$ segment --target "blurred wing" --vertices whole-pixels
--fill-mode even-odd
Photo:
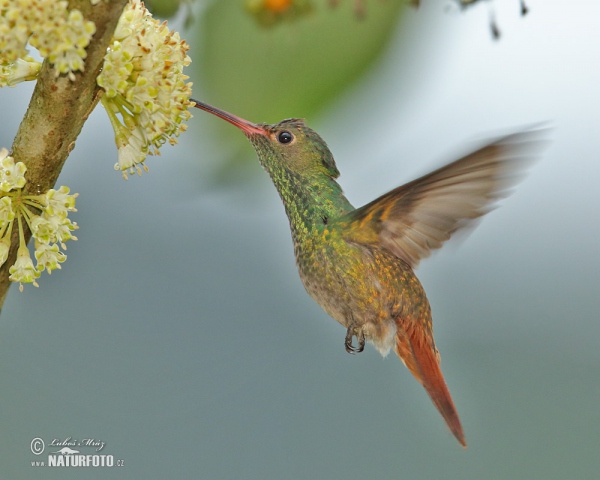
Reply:
[[[507,136],[427,175],[395,189],[340,219],[346,240],[357,243],[382,245],[413,267],[417,266],[420,260],[429,256],[432,250],[440,247],[456,231],[466,226],[473,220],[492,210],[494,201],[510,193],[506,190],[519,180],[532,159],[531,153],[540,145],[540,131],[531,131]]]

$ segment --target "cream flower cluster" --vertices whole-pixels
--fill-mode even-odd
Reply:
[[[113,37],[113,42],[106,54],[102,71],[96,82],[105,90],[101,100],[108,114],[115,133],[115,138],[118,150],[118,162],[114,168],[123,172],[123,177],[127,180],[127,174],[141,173],[142,165],[148,154],[159,154],[158,150],[164,143],[177,144],[176,137],[188,127],[182,122],[192,117],[188,110],[192,84],[185,81],[190,78],[183,74],[183,68],[192,62],[187,54],[189,47],[176,31],[170,31],[166,23],[155,20],[140,0],[130,0],[121,17]]]
[[[23,195],[22,189],[26,182],[24,175],[27,167],[21,162],[16,163],[3,147],[0,151],[0,266],[6,262],[10,248],[12,231],[16,223],[19,233],[19,247],[15,263],[9,270],[11,281],[20,283],[21,292],[25,283],[31,283],[37,287],[36,280],[44,269],[49,273],[53,270],[61,268],[60,264],[66,260],[66,256],[59,248],[66,249],[65,241],[78,239],[71,234],[79,227],[68,219],[68,212],[75,211],[75,201],[77,194],[69,195],[69,189],[63,185],[57,190],[51,189],[43,195]],[[28,225],[34,239],[34,254],[36,261],[35,267],[24,236],[24,223]]]
[[[130,0],[123,12],[104,60],[103,68],[96,81],[104,91],[101,99],[113,127],[118,151],[118,162],[114,168],[123,172],[123,177],[148,168],[143,164],[148,154],[159,154],[159,149],[164,143],[177,144],[176,137],[188,127],[183,122],[189,119],[191,86],[182,70],[192,62],[187,54],[189,46],[176,32],[170,31],[166,24],[154,19],[140,0]],[[56,74],[66,74],[74,81],[74,72],[83,69],[87,46],[95,30],[95,23],[85,20],[78,10],[67,11],[68,2],[63,0],[0,0],[0,86],[13,86],[22,81],[36,79],[42,65],[27,54],[27,44],[33,46],[55,66]],[[93,5],[102,0],[90,0]]]
[[[67,74],[71,80],[76,79],[73,72],[83,70],[86,53],[85,49],[95,31],[95,24],[84,19],[80,11],[75,9],[68,11],[68,1],[48,0],[0,0],[0,86],[12,86],[21,81],[34,79],[39,71],[40,63],[28,57],[27,44],[36,48],[42,57],[47,58],[54,66],[56,75]]]

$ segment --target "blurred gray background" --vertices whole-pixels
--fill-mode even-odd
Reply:
[[[63,270],[39,278],[40,287],[12,288],[0,318],[0,477],[9,479],[117,478],[288,479],[596,479],[600,466],[600,323],[600,258],[598,247],[600,232],[600,70],[599,3],[592,1],[529,1],[530,14],[521,18],[516,0],[493,2],[502,37],[497,43],[490,38],[487,4],[462,13],[442,2],[425,1],[419,11],[406,11],[390,42],[371,70],[318,116],[307,116],[307,122],[322,134],[334,153],[347,197],[357,206],[467,151],[473,141],[537,122],[549,122],[548,147],[515,192],[463,242],[446,247],[421,264],[417,272],[428,293],[445,376],[462,419],[469,447],[463,452],[420,386],[393,354],[383,360],[371,346],[361,355],[349,356],[343,348],[344,331],[307,296],[296,273],[287,221],[278,197],[248,144],[232,145],[217,133],[220,121],[198,110],[177,147],[163,147],[161,157],[148,157],[149,173],[126,182],[112,169],[117,158],[110,124],[101,106],[91,115],[58,182],[78,193],[78,242],[70,242]],[[123,468],[35,468],[29,442],[34,439],[92,438],[106,442],[103,452],[125,461]],[[3,115],[0,146],[10,147],[33,87],[0,90]],[[237,178],[220,181],[219,165],[234,156],[244,166]],[[197,82],[194,96],[214,102]],[[243,135],[226,125],[233,139]],[[244,116],[233,105],[218,105]],[[249,118],[272,123],[280,118]]]

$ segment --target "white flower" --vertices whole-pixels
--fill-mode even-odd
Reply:
[[[14,61],[0,65],[0,87],[7,86],[12,87],[21,82],[35,80],[37,77],[41,68],[41,63],[29,56],[25,56],[24,58],[19,58]]]
[[[50,245],[46,244],[36,244],[35,255],[37,262],[36,269],[41,272],[45,269],[50,274],[52,270],[61,269],[60,263],[64,262],[67,258],[65,254],[60,251],[57,244]]]
[[[65,186],[61,186],[58,190],[50,189],[46,194],[46,206],[45,210],[48,214],[53,215],[66,216],[68,211],[77,211],[75,207],[76,198],[79,194],[69,195],[70,189]]]
[[[186,52],[189,48],[186,42],[180,39],[179,34],[168,29],[167,25],[154,19],[139,0],[130,0],[119,21],[113,37],[113,42],[105,56],[103,69],[96,81],[105,92],[101,99],[115,131],[115,139],[119,153],[119,162],[115,168],[124,172],[125,179],[128,173],[141,172],[140,165],[152,149],[155,154],[164,143],[177,144],[176,137],[188,127],[182,122],[192,117],[188,110],[190,105],[191,83],[184,83],[189,78],[181,72],[191,61]]]
[[[47,219],[37,215],[32,218],[30,222],[31,232],[32,230],[32,236],[40,243],[46,244],[53,243],[57,241],[57,228],[56,224]]]
[[[4,227],[7,222],[11,222],[14,218],[15,214],[12,207],[12,202],[11,197],[5,196],[0,198],[0,228]]]
[[[0,191],[7,192],[15,188],[21,188],[25,185],[26,181],[23,174],[26,172],[26,167],[21,161],[16,164],[11,156],[7,156],[8,151],[4,148],[0,150]]]
[[[18,248],[17,259],[14,265],[10,267],[9,271],[10,275],[9,280],[20,283],[19,291],[23,291],[22,283],[31,283],[36,287],[38,287],[36,280],[40,276],[40,272],[34,267],[33,262],[30,256],[29,251],[25,245]]]

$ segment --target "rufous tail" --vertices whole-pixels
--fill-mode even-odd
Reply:
[[[452,433],[463,447],[467,447],[465,438],[459,417],[448,388],[445,382],[439,363],[437,353],[422,328],[417,324],[411,328],[403,329],[399,324],[395,351],[413,375],[424,387],[436,407],[443,417]]]

